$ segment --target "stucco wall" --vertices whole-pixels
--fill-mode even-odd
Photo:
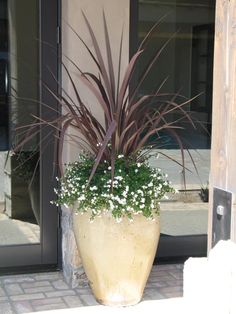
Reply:
[[[112,1],[110,0],[100,0],[96,1],[88,0],[62,0],[62,17],[63,21],[62,30],[62,46],[63,54],[71,59],[80,67],[82,71],[89,71],[97,73],[97,68],[85,48],[81,43],[73,32],[68,26],[67,23],[76,30],[86,43],[91,49],[92,45],[90,36],[82,15],[82,11],[83,11],[93,27],[96,37],[101,45],[102,52],[106,57],[106,51],[102,13],[104,9],[110,34],[113,57],[113,62],[117,68],[118,62],[118,57],[120,40],[122,29],[124,26],[124,31],[122,63],[122,69],[126,68],[129,58],[129,0]],[[70,61],[64,59],[65,63],[76,80],[83,100],[89,105],[91,109],[102,122],[103,120],[103,116],[95,100],[79,79],[77,71]],[[67,145],[65,152],[65,160],[70,160],[76,158],[76,154],[79,148],[72,145]],[[63,86],[70,96],[74,97],[73,89],[64,71],[63,76]]]
[[[102,11],[104,10],[107,21],[111,42],[114,64],[118,66],[118,56],[122,27],[124,28],[123,49],[121,67],[123,74],[129,59],[129,0],[121,0],[117,1],[113,0],[62,0],[62,51],[63,55],[68,57],[80,67],[82,71],[97,72],[96,66],[76,36],[67,24],[74,28],[91,49],[92,43],[82,15],[82,9],[94,29],[96,37],[101,45],[102,54],[106,55],[105,39],[104,37]],[[70,209],[63,209],[62,216],[62,230],[63,234],[62,241],[63,263],[63,268],[66,279],[74,286],[78,285],[78,281],[81,277],[82,272],[80,259],[76,247],[72,228],[71,213]],[[82,98],[85,103],[89,105],[91,110],[103,121],[103,116],[99,107],[92,95],[88,91],[80,80],[77,71],[70,61],[64,57],[64,61],[71,74],[76,81],[78,87]],[[64,148],[64,161],[67,162],[75,159],[79,150],[78,146],[68,142]],[[73,89],[64,70],[62,77],[63,79],[63,88],[70,96],[75,99]],[[72,130],[69,135],[73,134]]]

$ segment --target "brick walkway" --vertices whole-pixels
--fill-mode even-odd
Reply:
[[[24,275],[4,276],[0,277],[0,314],[28,313],[46,310],[72,308],[85,306],[98,305],[94,298],[88,285],[83,282],[79,288],[71,289],[63,279],[61,272],[51,272],[49,273],[43,273]],[[153,266],[153,268],[144,293],[143,300],[158,300],[162,299],[182,296],[183,265],[177,264],[179,265],[161,265]]]

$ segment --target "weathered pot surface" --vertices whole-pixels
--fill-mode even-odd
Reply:
[[[79,214],[75,213],[73,217],[74,230],[77,243],[83,263],[84,268],[97,301],[102,304],[109,305],[123,306],[136,304],[141,300],[144,289],[153,264],[160,234],[159,219],[157,215],[154,221],[148,220],[143,215],[138,215],[134,216],[134,221],[130,222],[128,218],[124,218],[121,223],[117,223],[113,217],[103,214],[101,218],[96,217],[92,224],[89,219],[90,213]]]

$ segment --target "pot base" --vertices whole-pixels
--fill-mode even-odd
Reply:
[[[121,307],[132,306],[138,304],[141,300],[142,297],[140,297],[136,299],[129,299],[131,300],[125,299],[122,301],[115,300],[109,299],[104,300],[98,299],[96,299],[97,302],[102,305],[108,306]]]

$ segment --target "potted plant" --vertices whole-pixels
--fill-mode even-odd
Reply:
[[[143,49],[150,34],[145,38],[138,49],[129,62],[125,74],[121,77],[120,66],[115,70],[113,63],[111,47],[106,20],[103,15],[105,40],[107,53],[105,59],[90,23],[83,13],[93,46],[93,50],[89,48],[80,36],[72,29],[78,38],[84,45],[97,67],[97,73],[85,72],[78,65],[74,64],[75,68],[79,73],[81,81],[96,98],[104,114],[106,124],[102,125],[86,105],[85,101],[79,96],[78,84],[82,83],[73,79],[71,74],[64,64],[64,68],[76,95],[76,102],[71,100],[69,95],[65,94],[60,98],[60,102],[65,110],[64,120],[60,127],[59,146],[59,152],[63,151],[64,137],[69,127],[73,127],[82,138],[83,150],[77,161],[66,166],[65,172],[61,179],[61,188],[55,192],[59,195],[57,205],[73,206],[73,218],[75,235],[85,271],[88,277],[92,289],[99,303],[113,305],[127,305],[134,304],[140,301],[155,255],[160,234],[159,219],[159,202],[168,193],[174,190],[159,169],[152,169],[148,163],[148,155],[154,148],[158,148],[163,132],[168,133],[175,138],[183,153],[183,147],[178,134],[180,116],[193,123],[183,106],[190,100],[182,99],[179,94],[165,95],[165,101],[159,85],[151,95],[138,96],[139,89],[159,55],[160,50],[149,63],[143,75],[131,90],[130,86],[138,60],[142,57]],[[178,113],[178,121],[169,120],[169,114]],[[118,63],[120,65],[122,50],[122,38]],[[165,48],[168,42],[161,49]]]
[[[64,90],[61,96],[54,95],[63,108],[62,114],[59,119],[44,122],[54,126],[58,131],[58,160],[62,174],[59,180],[61,184],[60,188],[56,190],[57,196],[56,204],[73,207],[73,219],[75,235],[85,271],[88,277],[92,289],[99,303],[113,305],[127,305],[134,304],[140,301],[155,255],[160,234],[159,217],[159,202],[167,193],[175,191],[159,169],[152,169],[148,163],[148,157],[154,148],[158,148],[163,132],[168,133],[174,138],[183,153],[183,146],[178,135],[180,116],[193,123],[183,106],[190,101],[177,94],[163,95],[161,91],[162,84],[158,86],[152,94],[139,97],[138,92],[142,83],[148,75],[150,70],[169,41],[166,42],[162,48],[149,63],[141,78],[133,88],[130,87],[138,61],[142,56],[143,50],[150,33],[142,42],[130,61],[123,77],[121,75],[122,35],[121,38],[117,69],[115,69],[113,61],[107,23],[103,14],[104,31],[106,46],[106,57],[103,56],[100,47],[90,23],[83,13],[93,48],[90,49],[77,32],[70,27],[87,50],[97,68],[95,73],[85,71],[67,57],[80,77],[75,79],[62,61],[62,64],[74,92],[75,100]],[[63,145],[69,128],[73,128],[78,136],[71,138],[82,150],[77,161],[64,166],[62,160]],[[86,100],[81,98],[78,87],[82,84],[95,95],[97,102],[104,114],[104,123],[100,122],[86,104]],[[169,115],[178,112],[178,121],[169,120]],[[39,124],[44,124],[40,119]],[[184,154],[183,159],[184,170]]]
[[[209,200],[209,184],[207,183],[206,185],[202,185],[199,195],[200,195],[202,201],[204,202],[208,202]]]
[[[39,181],[38,152],[32,149],[25,151],[19,150],[21,151],[15,152],[12,157],[8,152],[7,158],[8,162],[11,163],[12,169],[11,178],[12,184],[14,184],[16,191],[15,193],[16,199],[15,203],[17,208],[13,211],[15,212],[14,217],[28,218],[35,218],[36,223],[40,226],[40,219],[39,196]],[[22,190],[26,192],[26,197],[22,197],[23,194]],[[21,200],[21,202],[18,201]]]
[[[142,156],[129,156],[119,155],[115,156],[114,169],[113,175],[109,155],[101,160],[98,165],[96,171],[88,185],[89,177],[94,164],[94,154],[81,154],[79,160],[67,166],[64,175],[61,179],[61,187],[59,191],[57,204],[73,206],[73,220],[75,236],[85,271],[89,280],[91,287],[98,302],[110,305],[128,305],[135,304],[140,301],[147,280],[152,267],[160,235],[159,212],[159,201],[169,192],[173,191],[165,176],[157,169],[152,169]]]

